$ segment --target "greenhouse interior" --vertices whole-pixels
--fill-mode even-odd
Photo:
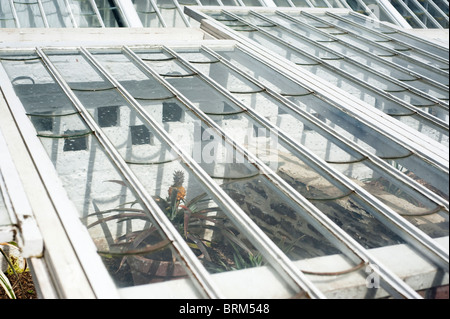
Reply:
[[[434,299],[449,293],[449,0],[0,0],[0,249],[15,244],[31,273],[39,299]],[[10,267],[3,259],[0,275]]]

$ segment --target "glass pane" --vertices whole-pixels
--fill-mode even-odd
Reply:
[[[313,168],[301,160],[299,156],[294,153],[280,141],[277,141],[276,150],[273,149],[273,145],[268,140],[267,127],[260,126],[257,122],[248,117],[246,113],[232,116],[213,116],[217,124],[221,125],[226,134],[239,144],[244,145],[249,150],[273,169],[288,183],[309,200],[319,203],[323,210],[325,206],[335,207],[341,205],[346,202],[346,199],[352,201],[354,205],[361,207],[366,211],[371,210],[362,203],[354,204],[361,201],[357,196],[349,195],[348,190],[342,189],[338,186],[331,183],[320,172],[320,168]],[[418,196],[414,190],[410,189],[405,189],[405,195],[403,200],[412,207],[406,209],[398,207],[398,203],[385,199],[391,195],[388,191],[386,197],[382,198],[379,191],[377,195],[387,204],[400,213],[413,213],[412,206],[417,214],[429,213],[436,209],[437,205],[426,199],[422,196]],[[365,182],[374,176],[380,176],[379,180],[388,177],[379,170],[375,170],[365,166],[363,170],[350,170],[357,174],[361,182]],[[246,127],[253,128],[253,131],[247,129],[247,134],[236,134],[236,127]],[[255,136],[258,140],[256,148],[251,142],[251,136]],[[267,139],[262,144],[267,146],[261,149],[261,143],[261,139]],[[364,180],[361,176],[364,169],[367,175]],[[263,104],[258,103],[261,108],[267,110],[268,108]],[[380,222],[377,226],[373,226],[380,229],[384,227]],[[258,95],[262,93],[245,94],[245,96]],[[185,92],[179,86],[174,86],[183,93]],[[274,161],[273,157],[274,151],[278,159]],[[445,226],[441,232],[441,234],[445,234]],[[388,236],[397,237],[392,234]],[[267,156],[268,152],[272,155]],[[282,162],[278,161],[282,158]],[[396,242],[397,238],[392,243]]]
[[[70,5],[71,5],[71,9],[78,27],[100,27],[101,24],[97,15],[96,14],[95,10],[92,6],[92,2],[89,0],[71,0]]]
[[[74,26],[69,13],[65,0],[41,0],[49,26],[49,27],[53,28],[62,27],[72,27]]]
[[[218,0],[200,0],[201,4],[204,6],[217,6],[220,4],[216,1]]]
[[[166,24],[167,27],[185,27],[186,25],[183,20],[180,13],[177,8],[174,2],[174,0],[155,0],[156,3]]]
[[[55,108],[61,107],[62,109],[44,117],[34,115],[30,117],[40,139],[52,162],[69,197],[74,204],[82,221],[86,226],[112,278],[119,287],[124,287],[184,277],[189,273],[170,243],[154,221],[151,213],[145,209],[129,184],[119,173],[102,147],[78,114],[66,114],[66,110],[72,105],[63,105],[60,100],[51,105]],[[25,61],[17,60],[6,63],[10,74],[18,74],[30,67],[41,72],[32,73],[30,68],[27,73],[36,76],[33,92],[40,92],[40,86],[48,85],[52,81],[48,73],[46,77],[41,77],[45,70],[43,66],[37,67],[36,63],[30,64]],[[175,261],[174,271],[167,271],[167,266],[159,266],[155,261],[165,255],[171,256]],[[30,85],[15,82],[14,86],[20,99],[25,91],[20,85]],[[143,276],[142,269],[152,267],[152,271],[148,271]],[[138,239],[129,234],[140,235]],[[37,78],[46,80],[38,83]],[[124,265],[124,257],[128,261]],[[37,106],[33,110],[40,110]]]
[[[100,102],[114,100],[114,104],[120,107],[120,125],[112,126],[102,130],[121,154],[142,184],[188,243],[205,267],[212,273],[256,266],[266,263],[264,257],[256,250],[238,225],[234,225],[228,212],[217,202],[201,180],[192,173],[188,165],[181,161],[170,149],[142,116],[122,98],[121,94],[115,90],[103,91],[74,91],[92,116],[96,116]],[[171,133],[186,139],[182,146],[186,152],[193,154],[195,146],[190,138],[196,128],[208,129],[186,112],[176,121],[166,121],[165,127]],[[202,167],[216,179],[223,180],[224,176],[241,179],[248,174],[251,176],[257,174],[251,165],[244,163],[229,164],[219,157],[219,164],[203,162]],[[114,76],[124,75],[124,80],[139,71],[130,61],[125,62],[115,58],[116,54],[98,54],[94,55],[112,70],[116,70]],[[175,100],[153,100],[143,108],[152,115],[164,113],[164,103],[176,103]],[[71,83],[82,75],[83,70],[78,69],[71,74],[65,74],[66,80]],[[52,54],[49,59],[54,59],[58,68],[60,59]],[[104,97],[105,93],[117,96],[113,99]],[[138,134],[134,137],[137,142],[133,143],[133,134]],[[131,128],[140,127],[137,132]],[[117,184],[115,179],[107,180]],[[162,118],[158,117],[156,121],[161,122]],[[94,75],[95,71],[85,73]],[[240,263],[236,266],[237,257]],[[84,59],[79,54],[78,59]]]
[[[289,7],[291,6],[287,0],[274,0],[275,5],[278,7]]]
[[[321,18],[344,29],[362,36],[367,39],[377,42],[383,46],[396,50],[436,67],[448,70],[448,62],[443,62],[441,58],[448,59],[448,51],[440,49],[438,46],[430,46],[426,41],[422,41],[418,38],[402,35],[402,33],[392,32],[392,29],[381,24],[373,23],[369,23],[364,19],[355,15],[343,15],[344,18],[370,28],[374,31],[369,31],[350,24],[349,22],[340,20],[328,15],[320,15]],[[432,58],[434,57],[427,52],[429,52],[440,57],[440,59]],[[426,53],[415,50],[417,48],[422,49]],[[386,33],[388,37],[384,36],[383,33]]]
[[[261,140],[269,132],[269,128],[261,124],[247,113],[230,116],[213,116],[212,119],[235,141],[245,146],[274,169],[284,179],[308,199],[315,201],[320,200],[323,205],[326,200],[330,201],[338,198],[343,201],[346,197],[350,198],[346,189],[340,190],[328,183],[323,176],[314,176],[313,171],[321,175],[327,175],[318,168],[314,168],[303,162],[300,156],[295,153],[277,139],[277,151],[273,150],[274,146],[269,140],[264,141],[268,146],[262,151],[260,150],[261,144],[255,149],[250,140],[251,135]],[[354,152],[352,156],[326,140],[314,139],[319,135],[320,128],[312,126],[316,129],[308,146],[316,154],[330,162],[334,162],[334,166],[346,175],[356,179],[358,184],[362,185],[370,192],[401,215],[431,215],[439,206],[418,193],[411,188],[406,187],[402,182],[397,182],[382,170],[372,165],[370,161],[365,161],[363,156]],[[266,92],[253,93],[240,94],[232,93],[248,108],[257,111],[258,115],[270,120],[272,117],[274,124],[295,141],[299,140],[305,146],[305,137],[313,128],[305,129],[305,123],[291,117],[290,125],[282,126],[277,113],[288,108],[280,103],[276,103]],[[226,74],[227,67],[222,62],[208,64],[213,66],[222,65],[221,74]],[[278,154],[278,162],[273,162],[273,151]],[[376,187],[371,187],[369,185],[383,185],[384,192]],[[295,174],[295,178],[289,176],[293,171],[304,172]],[[243,128],[247,126],[247,131],[243,130],[237,131],[237,127]],[[288,119],[289,111],[282,112]],[[184,57],[184,50],[180,49],[179,53]],[[270,161],[265,153],[271,153]],[[206,52],[202,52],[206,56],[210,56]],[[296,165],[302,166],[295,170]],[[314,114],[320,119],[320,114]],[[445,229],[440,234],[445,234]],[[347,146],[347,150],[351,151]]]
[[[13,28],[17,27],[14,17],[10,2],[8,1],[0,1],[0,27],[3,28]]]
[[[144,27],[162,27],[163,25],[158,16],[157,13],[150,0],[132,0],[135,8],[140,19]]]
[[[20,22],[20,26],[24,28],[39,28],[45,26],[39,6],[38,0],[16,0],[12,3],[14,3],[15,9],[17,13],[18,18]]]
[[[399,158],[409,170],[409,172],[428,172],[423,174],[422,178],[428,179],[427,185],[440,185],[448,190],[448,178],[438,170],[424,162],[399,145],[388,140],[386,137],[355,118],[333,106],[332,102],[324,100],[315,95],[310,94],[297,95],[293,94],[286,97],[307,113],[319,116],[320,119],[339,134],[348,138],[373,154],[387,159],[391,158]],[[274,90],[280,81],[282,84],[284,77],[273,77],[270,72],[271,68],[248,55],[239,49],[221,49],[215,51],[243,71],[261,81],[266,85]],[[290,87],[294,90],[303,89],[300,85],[290,81]],[[311,147],[311,144],[303,144],[308,146],[316,152],[319,146]],[[302,128],[301,124],[298,122],[291,127]],[[317,134],[317,129],[308,134]],[[282,114],[282,117],[288,117],[289,115]],[[261,107],[257,111],[262,112]],[[289,117],[289,121],[292,121],[292,117]],[[298,135],[293,134],[294,139]]]
[[[103,20],[105,27],[121,27],[125,26],[121,13],[118,7],[113,4],[115,3],[108,0],[95,0],[96,5],[99,12],[102,20]]]
[[[260,0],[242,0],[242,1],[245,5],[246,6],[252,6],[257,7],[262,6]]]
[[[302,35],[307,37],[312,40],[317,41],[328,41],[329,37],[311,28],[307,28],[298,23],[292,21],[286,18],[279,13],[275,12],[276,13],[264,13],[265,17],[269,18],[276,23],[284,26]],[[296,19],[300,21],[302,20]]]
[[[311,5],[305,0],[293,0],[293,1],[291,0],[295,7],[311,7]]]
[[[277,191],[271,186],[268,179],[259,175],[258,171],[241,156],[222,140],[221,136],[196,118],[193,113],[189,112],[183,104],[177,104],[184,109],[184,113],[179,121],[169,125],[164,125],[164,129],[169,133],[174,140],[180,140],[180,135],[184,136],[181,145],[187,152],[191,153],[193,157],[210,176],[225,189],[240,206],[258,225],[263,225],[265,230],[269,226],[267,222],[272,223],[271,220],[276,220],[279,213],[265,215],[268,207],[272,207],[276,210],[275,202],[283,202],[286,208],[287,203],[276,195],[271,195],[272,198],[264,200],[273,203],[262,210],[261,201],[261,196],[267,197]],[[293,244],[291,239],[288,243],[281,234],[276,234],[271,231],[267,231],[268,236],[284,250],[289,244]],[[322,238],[323,245],[331,245],[325,251],[306,252],[309,248],[302,245],[303,256],[310,256],[333,251],[331,242],[325,243],[326,239]],[[191,77],[180,77],[175,84],[176,89],[184,93],[188,91],[190,86],[183,87],[180,81],[191,82]],[[324,181],[325,185],[317,182],[316,187],[321,187],[322,191],[342,193],[336,187]],[[150,105],[144,105],[145,111],[158,121],[159,117],[154,117],[155,112],[153,110],[156,105],[156,101]],[[129,70],[132,74],[136,73],[132,66],[128,63],[126,68],[120,68],[117,64],[115,69]],[[106,66],[112,59],[96,54],[96,55]],[[120,80],[122,76],[127,77],[121,71],[113,74]],[[256,193],[252,195],[243,189],[246,184],[246,189],[255,189]],[[197,143],[185,139],[189,136],[193,137],[201,135],[194,139]],[[207,88],[198,81],[197,86],[204,90]],[[300,251],[291,255],[301,259]],[[294,215],[297,208],[291,208]],[[265,134],[260,137],[265,138]],[[310,196],[315,196],[312,192]]]

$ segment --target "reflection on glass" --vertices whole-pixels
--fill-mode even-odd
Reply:
[[[95,137],[79,115],[73,111],[73,107],[63,95],[42,64],[36,60],[21,60],[19,56],[16,60],[1,61],[13,81],[14,88],[26,109],[41,141],[51,160],[66,191],[77,210],[81,219],[86,226],[112,278],[119,287],[123,287],[176,278],[181,275],[185,277],[188,272],[170,243],[153,220],[152,215],[144,208],[126,181],[119,173]],[[36,96],[36,104],[33,104],[30,94]],[[39,102],[46,97],[47,104]],[[163,261],[164,256],[169,257],[168,262]]]
[[[160,27],[164,26],[160,19],[156,10],[153,6],[151,1],[149,0],[132,0],[135,8],[140,19],[144,27]]]
[[[49,27],[74,27],[73,22],[70,16],[70,13],[68,9],[64,0],[41,0],[42,4]]]
[[[40,12],[39,4],[37,0],[24,0],[20,1],[18,0],[13,1],[13,2],[18,18],[20,22],[20,26],[26,28],[40,28],[45,26],[41,10]]]
[[[103,132],[121,154],[141,184],[180,233],[208,271],[212,273],[259,266],[266,263],[265,259],[246,237],[245,233],[229,219],[229,213],[224,210],[184,162],[180,161],[148,123],[131,105],[127,103],[117,89],[106,89],[104,90],[73,90],[75,94],[93,117],[100,115],[97,108],[112,104],[119,107],[120,120],[118,125],[103,128]],[[145,248],[159,249],[164,241],[152,240],[153,229],[146,223],[147,227],[135,233],[129,226],[122,236],[115,239],[112,243],[120,247],[128,243],[127,238],[133,238],[137,245],[142,244]],[[204,165],[205,170],[211,169],[211,173],[217,174],[222,180],[224,174],[233,175],[232,169],[239,177],[246,173],[245,168],[252,168],[248,164],[227,165]],[[136,219],[142,219],[137,200],[126,200],[106,211],[130,212],[134,215],[123,215],[131,223]],[[99,82],[96,72],[75,68],[72,73],[64,74],[66,81],[81,87],[80,79],[90,81],[85,75],[91,75],[94,82]],[[154,114],[159,112],[158,122],[162,122],[164,105],[178,105],[174,99],[159,100],[155,99],[148,99],[145,108]],[[130,75],[139,70],[119,67],[127,64],[107,55],[98,54],[99,60],[106,65],[115,65],[120,70],[128,70],[128,74],[122,71],[125,85]],[[152,273],[154,261],[143,261],[141,256],[134,257],[135,251],[131,249],[119,254],[133,255],[133,259],[128,264],[130,268],[137,264],[148,273]],[[105,187],[118,187],[129,190],[124,181],[112,174],[107,174],[108,180],[95,179]],[[179,124],[189,129],[196,126],[186,113],[179,118],[180,122],[166,120],[163,125],[167,128]],[[50,54],[50,58],[59,69],[61,56]],[[174,273],[178,273],[177,267],[171,262],[166,262],[167,267],[172,267]],[[67,59],[68,63],[76,65],[77,59]],[[105,167],[98,167],[95,171],[105,170]],[[93,155],[94,145],[92,145],[90,159]],[[103,223],[94,223],[95,226],[103,226]],[[103,214],[103,209],[94,214]],[[78,59],[84,58],[79,54]],[[114,251],[113,255],[120,255]],[[167,260],[160,260],[161,264]]]
[[[93,6],[91,0],[73,0],[71,3],[71,9],[75,19],[76,23],[79,27],[100,27],[101,24]]]
[[[185,27],[186,25],[181,15],[184,14],[179,11],[177,6],[175,2],[177,0],[155,0],[156,5],[157,5],[162,16],[165,22],[167,27]]]
[[[11,3],[8,1],[0,1],[0,27],[3,28],[12,28],[17,27],[17,26],[13,13],[11,6]]]
[[[296,115],[285,106],[281,104],[277,106],[267,100],[255,97],[267,93],[256,93],[254,94],[234,94],[248,107],[257,110],[259,114],[265,117],[295,140],[299,140],[304,145],[331,164],[345,175],[351,178],[394,210],[402,215],[430,215],[435,216],[439,207],[402,183],[396,182],[379,169],[375,168],[373,164],[360,155],[356,157],[346,157],[344,153],[323,136],[319,134],[320,129]],[[308,112],[315,115],[326,123],[342,125],[347,119],[330,118],[327,108],[316,108],[321,104],[315,95],[307,95],[297,98],[309,100],[305,105],[314,106]],[[378,155],[395,157],[410,158],[410,167],[414,165],[414,157],[405,149],[402,153],[400,148],[387,144],[383,149],[384,153]],[[221,52],[221,54],[228,57],[236,56],[242,59],[231,61],[240,62],[239,67],[242,69],[249,66],[241,63],[247,62],[243,54],[234,52]],[[444,236],[446,232],[445,223],[440,232],[432,230],[430,234],[439,234]],[[428,220],[419,225],[428,233]],[[232,120],[224,118],[214,120],[218,123],[226,123]],[[239,135],[234,134],[231,128],[227,133],[239,140]],[[364,133],[355,131],[355,136],[364,139]],[[372,140],[376,137],[369,131],[366,140]],[[262,72],[260,67],[255,66],[254,60],[248,59],[252,66]],[[352,122],[348,127],[355,128],[361,125]],[[434,173],[427,176],[434,176],[434,180],[438,179]],[[298,171],[305,171],[304,167]],[[228,128],[223,125],[224,131]],[[315,128],[310,130],[309,126]],[[235,115],[234,119],[239,119]],[[408,172],[409,176],[413,172]]]
[[[268,229],[267,220],[276,220],[278,215],[283,216],[285,209],[290,205],[279,191],[271,188],[269,180],[264,177],[258,177],[259,173],[253,165],[223,140],[223,137],[207,126],[201,121],[182,104],[172,101],[183,108],[182,121],[165,123],[164,128],[174,140],[179,141],[180,132],[184,132],[181,144],[188,152],[193,142],[182,143],[190,136],[195,137],[194,150],[190,150],[193,157],[208,174],[227,191],[236,202],[264,231],[276,244],[292,258],[301,258],[307,256],[314,256],[339,251],[334,244],[324,237],[311,225],[302,230],[301,225],[306,225],[307,221],[301,222],[302,217],[296,216],[297,224],[299,234],[307,230],[308,234],[300,237],[308,237],[307,241],[314,241],[316,246],[320,243],[328,248],[315,247],[314,251],[307,251],[313,247],[298,244],[303,253],[290,254],[291,248],[295,241],[296,234],[287,239],[283,234],[286,230],[279,233]],[[109,70],[127,70],[128,74],[115,71],[113,75],[120,81],[137,71],[131,64],[123,62],[122,66],[116,63],[113,69],[110,64],[113,59],[98,54],[97,56],[102,62],[105,67],[109,65]],[[257,209],[256,205],[261,206],[261,195],[265,197],[267,203],[272,202],[272,211],[261,215],[261,209]],[[248,195],[242,187],[246,182],[249,188],[267,188],[267,193],[263,194]],[[193,77],[177,77],[176,86],[177,90],[186,91],[192,86],[188,85],[184,88],[182,81],[189,83]],[[162,102],[152,101],[147,105],[143,105],[144,109],[153,117],[155,107]],[[194,185],[193,176],[187,175],[190,193],[194,192],[192,196],[199,196]],[[337,191],[342,193],[324,180],[321,189],[333,192]],[[251,130],[255,133],[257,138],[267,138],[267,134],[258,135],[258,127],[251,126]],[[140,169],[138,176],[143,176],[145,168],[137,167],[133,169]],[[299,215],[294,206],[290,209],[293,215]],[[196,82],[202,90],[206,89],[200,80]],[[160,121],[161,116],[154,116],[155,121]],[[316,176],[317,186],[319,185],[320,176]],[[312,234],[316,238],[309,238]]]

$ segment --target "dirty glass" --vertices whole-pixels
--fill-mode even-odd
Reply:
[[[156,10],[153,6],[152,2],[148,0],[133,0],[134,7],[144,27],[160,27],[164,26],[160,19]]]
[[[391,23],[396,24],[395,20],[392,19],[390,14],[386,12],[386,11],[383,6],[380,6],[377,0],[360,0],[366,5],[368,9],[372,11],[376,18],[377,18],[382,21],[386,21]]]
[[[270,19],[276,23],[278,23],[303,36],[315,41],[339,54],[364,64],[377,71],[403,81],[408,81],[407,84],[424,91],[424,93],[429,94],[438,93],[439,97],[448,95],[448,91],[443,88],[437,88],[433,83],[425,82],[426,79],[421,78],[418,76],[413,76],[408,72],[394,68],[390,65],[385,65],[380,61],[368,56],[363,50],[356,50],[340,42],[313,29],[308,25],[303,25],[290,21],[284,14],[278,13],[269,14],[265,13],[264,16]],[[344,63],[341,61],[330,61],[328,62],[336,66],[336,63]],[[344,69],[352,74],[356,72]],[[343,66],[350,67],[349,63],[347,63]],[[375,53],[380,50],[375,48]],[[247,19],[252,16],[246,16],[246,20]],[[304,48],[305,44],[300,46]],[[372,50],[374,49],[372,45]]]
[[[256,148],[248,142],[250,140],[249,136],[255,136],[259,139],[265,135],[255,135],[257,129],[267,133],[268,128],[261,126],[255,121],[243,114],[228,116],[224,115],[211,116],[224,129],[225,133],[239,143],[245,145],[246,149],[250,150],[270,166],[277,171],[279,175],[299,191],[302,195],[311,200],[320,202],[320,206],[324,209],[327,205],[335,205],[335,208],[342,204],[348,198],[354,203],[358,201],[345,190],[341,190],[330,184],[320,174],[313,177],[315,170],[301,160],[279,141],[276,150],[267,148],[262,150]],[[302,172],[306,175],[297,176],[297,178],[307,184],[306,188],[302,188],[293,178],[286,174],[286,170],[292,171]],[[253,133],[241,134],[236,134],[235,125],[243,126],[239,123],[251,123],[246,126],[253,128]],[[436,208],[435,204],[426,199],[422,195],[422,201],[419,200],[420,206],[424,205],[429,207],[425,211],[429,212]],[[368,168],[366,170],[367,176],[380,176],[379,179],[383,179],[383,173],[377,172]],[[416,195],[414,190],[406,189],[411,194],[405,197],[405,201],[411,200],[412,197]],[[274,153],[279,159],[283,158],[283,163],[275,162],[270,158]],[[404,211],[395,204],[386,200],[384,202],[389,202],[390,206],[403,213]],[[259,102],[258,106],[268,112],[268,106]],[[183,93],[186,91],[180,84],[174,86]],[[289,159],[292,161],[293,167],[288,168]],[[211,61],[210,65],[216,68],[217,63]],[[304,166],[295,170],[295,165]],[[204,69],[207,63],[200,63]],[[246,95],[258,95],[262,93],[256,93],[254,94],[243,94]],[[391,194],[386,191],[387,198]],[[416,197],[413,203],[418,203]],[[310,182],[305,182],[309,178],[311,178]],[[271,144],[266,140],[266,145]],[[192,56],[192,52],[186,54]],[[202,88],[206,89],[205,84]],[[267,156],[268,152],[272,154]],[[192,62],[192,58],[188,59]],[[305,176],[310,174],[308,178]],[[183,57],[183,52],[180,53]]]
[[[267,177],[261,176],[258,170],[252,165],[246,164],[248,160],[223,141],[223,137],[209,128],[198,118],[194,117],[186,106],[180,103],[179,105],[184,111],[181,122],[165,125],[164,128],[173,140],[179,140],[180,134],[184,136],[199,136],[194,127],[199,127],[201,136],[194,145],[189,141],[180,144],[186,151],[192,153],[193,157],[200,165],[248,215],[283,251],[294,244],[296,235],[287,241],[282,235],[286,230],[275,231],[266,228],[273,226],[273,221],[277,219],[279,214],[289,207],[286,197],[273,187]],[[316,232],[315,237],[320,239],[308,239],[317,242],[321,242],[324,247],[309,251],[309,246],[299,245],[296,253],[288,254],[291,258],[302,258],[339,251],[331,242],[320,236],[320,232]],[[120,81],[122,77],[128,77],[122,72],[118,73],[117,70],[125,69],[132,74],[138,71],[133,69],[132,65],[124,60],[107,54],[94,54],[104,66],[111,70],[114,76]],[[325,182],[321,190],[330,189],[327,191],[342,193],[336,187]],[[150,106],[142,105],[147,113],[152,112],[154,104]],[[290,209],[295,216],[299,209],[294,205]],[[190,77],[181,77],[177,80],[190,82]],[[299,220],[303,218],[298,215],[296,224],[305,224]],[[175,87],[183,92],[183,89],[177,81]],[[262,206],[262,197],[268,206]],[[180,133],[182,129],[187,130],[187,134]],[[255,189],[255,193],[248,193],[250,189]],[[271,207],[272,214],[265,212]],[[172,124],[178,124],[175,131]],[[192,147],[199,149],[194,153]],[[267,137],[263,132],[262,139]],[[210,163],[208,156],[214,161]],[[227,151],[232,153],[223,155]],[[202,154],[201,158],[195,154]],[[149,60],[144,61],[150,65]],[[125,64],[120,67],[120,63]]]
[[[72,27],[74,26],[70,16],[70,12],[64,0],[42,0],[42,5],[44,9],[46,17],[49,27]]]
[[[411,188],[407,187],[401,182],[395,181],[381,169],[377,168],[364,157],[344,144],[340,143],[341,148],[330,141],[321,136],[319,128],[305,120],[299,120],[300,116],[294,117],[287,107],[281,103],[277,102],[265,92],[236,93],[231,90],[237,78],[242,82],[253,83],[238,74],[232,72],[223,64],[210,59],[211,63],[196,63],[196,70],[202,69],[206,75],[213,76],[213,72],[207,68],[219,70],[222,77],[217,78],[217,82],[228,89],[244,106],[256,111],[258,115],[270,120],[272,117],[272,123],[285,132],[295,141],[299,142],[337,168],[347,176],[351,177],[399,214],[433,214],[440,206],[427,199]],[[269,128],[258,123],[254,116],[245,113],[231,116],[212,116],[213,120],[222,127],[226,134],[245,146],[260,158],[265,159],[268,164],[277,171],[282,171],[285,178],[285,164],[276,163],[274,168],[272,161],[267,161],[267,155],[255,148],[233,128],[241,123],[249,123],[246,127],[253,127],[255,136],[255,129],[268,132]],[[346,191],[329,191],[334,187],[327,186],[325,191],[322,187],[327,184],[323,181],[319,183],[307,182],[307,188],[314,187],[325,196],[322,200],[329,198],[344,198]],[[297,160],[301,166],[302,160],[291,151],[281,142],[277,140],[277,156],[287,162],[289,158],[293,161]],[[204,51],[199,51],[198,55],[203,54],[204,58],[198,57],[196,61],[204,61],[210,55]],[[304,164],[298,171],[310,172],[315,169]],[[280,114],[289,120],[291,125],[281,125]],[[298,191],[308,199],[317,200],[317,198],[304,191]],[[314,135],[309,137],[309,144],[305,141],[309,132]],[[184,58],[185,50],[179,50],[180,55]],[[441,234],[446,234],[445,222]],[[186,52],[187,56],[192,56],[192,52]],[[252,132],[247,131],[247,136],[251,136]],[[318,118],[325,119],[316,112]],[[194,59],[190,58],[191,63],[195,63]],[[289,183],[293,181],[290,179],[285,180]],[[299,179],[307,180],[306,176]],[[275,149],[271,149],[272,156]],[[320,180],[316,176],[314,180]],[[317,173],[321,170],[316,168]],[[321,142],[319,135],[323,138]]]
[[[411,110],[393,110],[401,106],[391,106],[396,102],[390,103],[389,95],[381,95],[374,92],[370,94],[365,93],[368,91],[367,85],[378,90],[382,90],[400,98],[405,101],[413,105],[428,104],[433,103],[435,98],[448,100],[448,89],[431,84],[421,83],[412,81],[404,82],[398,82],[377,74],[379,71],[376,65],[371,64],[366,67],[344,57],[348,56],[346,51],[342,52],[344,56],[333,53],[337,46],[338,50],[343,48],[335,43],[327,46],[334,51],[326,50],[324,46],[314,43],[308,38],[306,38],[301,35],[293,34],[286,29],[280,28],[265,19],[251,13],[237,13],[248,22],[265,28],[261,33],[266,33],[271,34],[287,45],[288,44],[300,49],[299,53],[307,55],[312,55],[327,62],[319,66],[313,66],[307,67],[307,69],[338,86],[343,88],[347,91],[351,92],[358,97],[373,105],[387,114],[412,114]],[[407,87],[410,85],[422,92],[416,93]],[[342,76],[336,74],[337,69]],[[382,106],[387,104],[391,104],[388,106]],[[349,49],[344,47],[345,51]],[[406,100],[403,96],[407,96]],[[437,129],[439,131],[446,131]]]
[[[166,23],[167,28],[168,27],[183,27],[187,26],[182,17],[183,13],[179,11],[179,6],[177,6],[176,0],[155,0],[156,4],[158,7],[161,14],[161,15]]]
[[[104,23],[105,27],[123,27],[125,26],[121,12],[114,2],[107,0],[95,0],[99,14]]]
[[[37,0],[13,0],[14,9],[17,14],[21,27],[32,27],[34,28],[39,27],[45,27],[44,22],[41,11],[39,7],[39,4]]]
[[[0,27],[5,28],[12,28],[17,27],[16,22],[14,18],[13,11],[11,7],[11,3],[8,1],[0,1]]]
[[[104,87],[104,90],[72,90],[93,118],[98,117],[98,106],[104,107],[110,105],[119,107],[119,118],[118,125],[102,128],[102,131],[114,145],[142,185],[184,238],[208,271],[213,273],[265,265],[270,266],[241,229],[239,225],[235,225],[229,213],[204,184],[191,170],[189,166],[171,149],[145,117],[149,115],[156,118],[155,122],[161,123],[171,134],[175,134],[177,141],[182,141],[183,151],[191,154],[195,147],[208,147],[197,143],[190,138],[195,137],[193,130],[209,129],[186,111],[176,120],[168,115],[164,120],[164,105],[173,107],[178,104],[175,99],[151,100],[143,103],[143,108],[147,115],[144,116],[127,102],[117,89],[110,89],[103,78],[103,85],[96,84],[96,87]],[[73,53],[59,54],[51,51],[49,57],[58,69],[65,64],[72,64],[72,71],[63,75],[69,85],[75,83],[78,89],[83,81],[88,81],[91,75],[94,83],[98,83],[98,74],[82,55]],[[247,162],[226,163],[224,158],[215,158],[220,165],[213,165],[208,162],[200,166],[214,178],[222,181],[226,178],[231,180],[257,175],[253,166]],[[121,63],[126,68],[124,85],[131,88],[138,80],[131,84],[126,80],[132,75],[137,75],[138,69],[133,69],[122,60],[123,54],[95,54],[96,58],[113,69],[121,70]],[[126,188],[122,181],[111,175],[105,180],[97,182],[117,187]],[[134,212],[135,201],[131,200],[115,206],[109,210],[129,209]],[[83,68],[73,67],[77,60],[84,61],[86,68],[90,67],[93,72],[84,72]],[[133,143],[133,127],[139,127],[136,143]],[[137,260],[142,267],[152,268],[148,261]],[[224,146],[218,153],[227,151]]]

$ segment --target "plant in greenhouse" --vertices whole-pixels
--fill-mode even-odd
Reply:
[[[186,197],[187,191],[184,186],[184,173],[180,171],[175,171],[172,176],[172,182],[167,192],[167,197],[153,196],[155,201],[207,269],[214,272],[257,266],[262,264],[262,257],[254,253],[243,240],[238,237],[238,232],[234,229],[223,211],[204,192],[188,201]],[[133,201],[111,210],[101,210],[95,205],[96,213],[90,216],[96,215],[98,220],[88,225],[88,229],[100,224],[104,230],[104,234],[109,246],[107,250],[99,250],[99,254],[106,258],[121,258],[119,268],[124,266],[125,262],[132,267],[139,266],[149,280],[156,280],[160,277],[173,278],[186,276],[185,271],[173,255],[172,251],[168,249],[169,241],[160,237],[157,226],[153,224],[143,209],[137,208],[139,202]],[[146,225],[139,229],[132,229],[125,234],[114,238],[105,226],[113,220],[118,223],[144,221]],[[134,269],[135,283],[142,280],[136,279],[138,270]],[[112,181],[120,184],[126,186],[122,181]]]

